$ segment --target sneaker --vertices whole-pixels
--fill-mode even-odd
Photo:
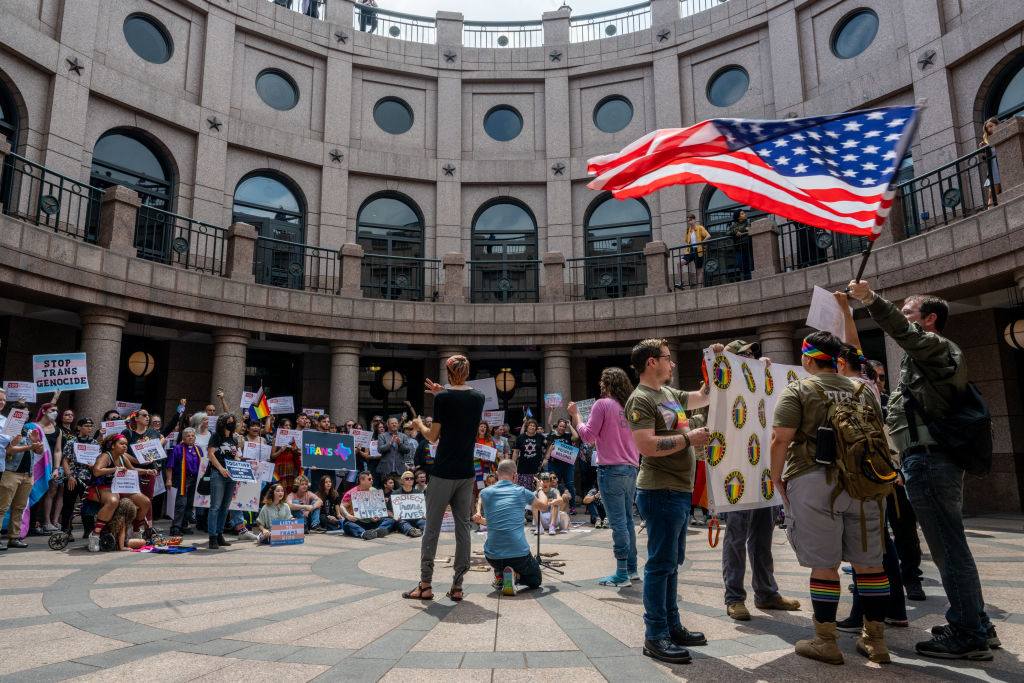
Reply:
[[[638,571],[635,569],[628,572],[630,580],[633,581],[643,581]]]
[[[837,630],[843,632],[860,634],[863,625],[862,620],[855,620],[852,616],[840,621],[837,621],[836,626]]]
[[[378,529],[369,529],[364,532],[361,538],[364,540],[372,540],[378,537]]]
[[[988,645],[993,649],[1001,648],[1001,642],[997,634],[994,626],[989,626],[986,633]],[[931,629],[931,635],[934,637],[939,637],[949,632],[949,627],[947,623],[946,625],[936,626]]]
[[[29,531],[29,535],[42,536],[48,536],[52,533],[38,526],[33,526]]]
[[[240,531],[237,536],[239,541],[248,541],[253,540],[258,541],[258,536],[247,529],[243,530],[245,531]]]
[[[390,532],[388,529],[380,528],[379,527],[376,531],[376,537],[379,538],[386,537]]]
[[[554,535],[557,533],[555,525],[551,525],[550,527],[549,525],[548,532],[546,532],[550,535]]]
[[[990,661],[994,658],[990,648],[985,639],[969,640],[963,639],[947,630],[941,635],[930,640],[917,643],[915,649],[919,655],[944,659],[963,659],[983,661]]]
[[[422,532],[420,529],[413,527],[408,531],[407,536],[412,537],[422,537]]]
[[[478,532],[485,532],[488,530],[487,529],[486,525],[478,525]]]
[[[609,525],[607,518],[603,518],[600,523],[602,528],[610,528]]]
[[[853,567],[848,565],[849,566],[843,566],[841,571],[845,574],[852,575],[853,573]]]
[[[8,542],[6,539],[2,539],[1,541],[0,539],[0,552],[5,551],[8,549]]]
[[[904,628],[909,626],[909,620],[900,620],[888,617],[884,618],[884,623],[889,626]]]
[[[256,534],[255,542],[254,540],[255,545],[258,545],[262,542],[263,538],[263,534],[261,532],[260,534]]]
[[[52,532],[56,532],[61,531],[61,530],[60,526],[53,524],[47,524],[45,525],[44,526],[45,530]]]
[[[19,538],[15,539],[8,539],[8,548],[15,548],[24,549],[30,547],[22,539]]]
[[[492,588],[496,590],[501,590],[503,587],[504,579],[502,574],[496,574],[492,582]]]
[[[632,583],[628,575],[629,574],[619,574],[617,573],[599,580],[599,585],[615,587],[631,587]]]
[[[512,596],[516,594],[515,585],[515,575],[514,571],[511,567],[507,566],[503,570],[502,591],[503,595]]]
[[[88,552],[99,552],[100,548],[99,537],[99,533],[94,532],[88,536]]]

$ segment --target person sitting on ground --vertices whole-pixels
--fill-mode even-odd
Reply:
[[[260,510],[256,521],[257,533],[255,544],[269,544],[271,531],[273,522],[293,519],[291,507],[285,500],[287,494],[280,482],[269,486],[263,500],[263,505]]]
[[[396,519],[390,494],[386,498],[386,502],[390,517],[395,521],[395,526],[399,532],[411,537],[420,537],[425,526],[425,517],[414,519]],[[421,494],[414,486],[414,474],[411,472],[406,472],[401,475],[400,479],[401,485],[399,489],[393,491],[391,495],[400,494]]]
[[[587,508],[590,518],[590,524],[598,528],[603,528],[607,523],[606,512],[601,497],[600,489],[596,486],[589,490],[585,496],[583,501]]]
[[[399,476],[396,472],[392,472],[383,477],[381,484],[385,498],[388,498],[393,492],[399,488]]]
[[[335,488],[332,477],[325,477],[320,480],[320,484],[316,495],[322,502],[322,507],[319,512],[318,519],[319,526],[326,531],[334,531],[341,528],[341,517],[337,510],[341,502],[341,496]]]
[[[555,535],[557,530],[567,531],[570,527],[570,519],[567,511],[569,503],[567,493],[562,493],[557,486],[557,476],[547,472],[537,475],[538,488],[537,493],[537,501],[546,505],[542,507],[534,507],[533,514],[537,534],[541,534],[544,527],[548,527],[548,534]]]
[[[320,513],[323,502],[318,496],[310,491],[310,482],[306,477],[300,475],[294,479],[294,491],[287,497],[294,519],[303,519],[306,532],[321,530],[320,523]]]
[[[357,487],[349,490],[342,499],[342,504],[339,509],[344,519],[343,527],[346,534],[365,540],[370,540],[387,535],[395,527],[395,520],[388,517],[359,518],[355,516],[352,501],[352,493],[377,490],[372,485],[373,481],[372,474],[367,471],[359,472]]]
[[[122,434],[114,434],[105,438],[102,445],[102,451],[94,464],[92,485],[87,497],[100,503],[102,507],[98,514],[93,532],[89,538],[89,551],[94,552],[100,551],[99,538],[117,510],[121,495],[111,492],[111,484],[116,473],[125,470],[133,470],[149,476],[156,476],[156,471],[151,469],[137,469],[126,454],[128,449],[128,439]],[[150,504],[150,500],[140,492],[123,496],[130,498],[137,508],[137,514],[132,526],[134,532],[139,532],[145,523]],[[146,536],[152,536],[152,528],[146,525]]]
[[[495,572],[495,586],[500,585],[504,594],[511,595],[516,591],[514,585],[518,575],[518,582],[531,588],[538,588],[543,581],[538,560],[531,555],[522,524],[521,511],[528,505],[536,505],[540,496],[516,484],[517,474],[515,463],[511,460],[506,459],[499,462],[497,469],[497,483],[480,491],[483,515],[489,520],[488,533],[484,549],[485,557]]]
[[[134,541],[135,545],[129,547],[142,547],[145,542],[140,539],[132,539],[130,532],[132,521],[138,513],[137,507],[129,497],[121,497],[110,522],[107,526],[107,531],[114,538],[116,545],[116,550],[121,551],[128,549],[129,545]]]
[[[478,524],[478,531],[482,532],[487,530],[486,527],[486,520],[482,510],[482,504],[478,495],[474,513],[471,517],[471,521]],[[497,481],[497,475],[493,473],[487,475],[484,480],[484,484],[485,488],[494,485]]]

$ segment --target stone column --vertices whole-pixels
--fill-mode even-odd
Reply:
[[[87,307],[80,314],[82,325],[82,335],[81,350],[85,351],[90,388],[76,397],[75,406],[80,416],[92,418],[98,424],[105,412],[114,408],[119,377],[122,334],[129,316],[125,311],[101,307]]]
[[[363,346],[360,342],[342,341],[332,341],[330,345],[331,357],[329,410],[333,421],[340,424],[349,419],[360,421],[358,413],[358,402],[359,392],[358,388],[360,355]]]
[[[563,406],[554,410],[552,417],[553,421],[569,416],[564,406],[571,396],[571,364],[570,359],[571,347],[567,345],[550,345],[541,347],[543,355],[543,394],[556,393],[561,393],[563,398]],[[544,408],[544,419],[547,415],[547,408]]]
[[[325,18],[327,22],[333,25],[332,29],[338,30],[353,27],[353,6],[354,4],[352,0],[328,0],[325,4]]]
[[[882,227],[881,232],[876,242],[876,247],[887,246],[902,241],[906,239],[906,230],[903,211],[902,191],[897,189],[888,215]]]
[[[220,410],[219,401],[215,400],[216,393],[219,388],[224,390],[226,403],[232,412],[239,413],[236,409],[240,402],[244,387],[247,345],[249,340],[249,334],[243,330],[222,328],[213,330],[213,366],[211,388],[211,401]]]
[[[671,286],[669,278],[668,255],[668,247],[664,241],[653,241],[646,244],[644,248],[647,280],[645,295],[662,294],[671,292]]]
[[[565,299],[565,290],[564,273],[566,262],[564,254],[557,252],[549,252],[544,254],[543,261],[545,284],[542,292],[541,301],[548,303],[563,303]]]
[[[771,359],[773,363],[792,365],[798,364],[796,344],[794,338],[795,326],[786,323],[761,326],[756,329],[761,345],[761,354]]]
[[[227,240],[224,277],[248,284],[255,284],[254,266],[257,237],[256,227],[246,223],[236,222],[231,225],[226,234]]]
[[[544,12],[542,15],[544,34],[544,44],[546,47],[551,46],[567,46],[569,42],[569,28],[570,12],[562,10],[554,10],[556,11]],[[561,58],[563,62],[567,62],[568,58],[564,53],[568,50],[563,50],[563,54]]]
[[[135,256],[135,233],[138,209],[141,205],[141,201],[137,193],[123,186],[117,185],[109,188],[104,192],[101,201],[97,243],[102,247],[113,250],[124,255]]]
[[[996,151],[1000,176],[1000,183],[1002,191],[996,198],[1001,203],[1020,195],[1024,193],[1024,117],[1016,116],[998,125],[994,133],[989,139]]]
[[[465,269],[466,259],[464,254],[452,252],[444,255],[442,263],[444,274],[444,282],[441,292],[442,302],[447,303],[461,304],[466,302],[465,291]]]
[[[348,243],[343,245],[339,253],[339,258],[341,262],[341,271],[342,283],[340,295],[351,298],[362,298],[361,277],[361,268],[364,251],[362,247],[357,244]]]
[[[778,227],[772,219],[763,218],[753,222],[750,227],[751,251],[753,262],[752,278],[770,277],[780,272],[779,243],[779,232]]]

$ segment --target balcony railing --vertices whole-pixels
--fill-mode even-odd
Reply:
[[[649,29],[651,25],[651,9],[649,1],[638,4],[603,12],[574,16],[570,17],[570,43],[576,43],[585,42]]]
[[[630,252],[619,254],[566,259],[566,266],[569,276],[566,293],[569,300],[590,300],[619,298],[644,295],[647,283],[646,258],[643,252]]]
[[[676,290],[699,286],[711,286],[749,279],[753,269],[752,241],[749,237],[741,240],[726,236],[708,239],[695,245],[683,245],[669,248],[669,261],[670,277]]]
[[[680,0],[680,17],[684,18],[712,8],[727,1],[728,0]]]
[[[899,207],[902,212],[907,237],[911,237],[985,209],[988,203],[997,204],[996,196],[992,193],[990,180],[993,175],[993,157],[990,147],[983,147],[933,171],[899,184]]]
[[[523,259],[519,260],[484,260],[466,261],[471,275],[471,303],[530,303],[539,301],[539,279],[540,261]]]
[[[779,225],[780,256],[779,263],[781,271],[789,271],[807,267],[843,258],[862,252],[868,243],[865,237],[834,232],[791,221]]]
[[[439,276],[440,259],[435,259],[367,254],[363,256],[361,268],[361,286],[364,298],[417,301],[437,301],[439,297]]]
[[[341,271],[338,251],[331,249],[258,236],[254,256],[254,272],[256,283],[293,289],[336,294],[341,292]]]
[[[135,246],[139,257],[147,260],[220,276],[225,273],[226,239],[226,229],[149,206],[141,205],[137,212],[135,236]]]
[[[3,166],[0,170],[0,201],[6,214],[92,243],[96,243],[100,200],[103,194],[102,190],[50,170],[13,153],[9,153],[4,158]]]
[[[321,20],[325,20],[324,10],[325,0],[267,0],[275,4],[292,10],[299,13]]]
[[[544,45],[544,36],[543,21],[507,22],[471,21],[463,22],[462,44],[466,47],[481,48],[514,48],[537,47]]]
[[[361,31],[412,42],[436,44],[436,27],[434,17],[420,16],[400,13],[356,3],[353,8],[353,25]]]

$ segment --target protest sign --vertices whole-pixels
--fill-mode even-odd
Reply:
[[[361,519],[383,518],[387,516],[387,511],[383,491],[379,490],[371,490],[367,491],[353,490],[350,495],[350,499],[352,503],[354,516]]]
[[[505,418],[505,411],[501,410],[485,410],[482,414],[482,420],[492,427],[495,426],[500,426],[504,424]]]
[[[208,430],[212,433],[216,433],[216,424],[218,419],[218,415],[208,415],[207,418],[207,426]]]
[[[597,399],[586,399],[575,403],[577,408],[581,422],[585,423],[588,422],[590,413]]]
[[[141,403],[128,402],[122,401],[115,401],[115,409],[120,415],[125,416],[130,415],[131,413],[141,409],[142,405]]]
[[[355,447],[369,448],[373,436],[371,431],[354,429],[349,432],[352,435]]]
[[[369,452],[368,459],[378,460],[381,456],[379,452],[379,445],[377,440],[371,440],[369,447]]]
[[[241,397],[240,407],[244,412],[252,404],[258,392],[249,392],[243,391]]]
[[[223,464],[231,475],[231,479],[236,482],[240,482],[255,481],[256,475],[252,463],[244,460],[224,460]]]
[[[550,457],[570,464],[574,464],[579,453],[579,448],[573,446],[563,441],[555,441],[554,446],[551,452]]]
[[[262,484],[271,483],[273,480],[275,472],[275,466],[273,462],[267,461],[262,461],[258,463],[258,475]]]
[[[274,447],[294,447],[301,452],[303,444],[302,430],[279,429],[275,432]]]
[[[87,371],[86,354],[82,352],[33,356],[33,379],[38,389],[68,391],[89,389]]]
[[[113,420],[111,421],[101,422],[101,428],[103,431],[104,436],[107,436],[124,432],[126,428],[126,420]]]
[[[552,393],[550,394],[544,394],[544,398],[545,406],[549,408],[558,407],[562,407],[563,401],[561,393]]]
[[[318,432],[310,430],[304,430],[303,435],[302,463],[304,467],[315,467],[319,469],[336,470],[355,467],[355,463],[353,437],[350,435]]]
[[[290,414],[295,413],[294,401],[292,396],[281,397],[267,399],[271,414],[274,415]]]
[[[272,452],[272,447],[261,440],[262,441],[244,441],[242,457],[247,460],[265,461],[269,460]]]
[[[91,444],[74,442],[74,455],[77,462],[83,464],[93,465],[100,454],[100,444]]]
[[[269,545],[276,546],[299,544],[304,543],[304,524],[303,520],[279,520],[271,522],[270,539]]]
[[[166,453],[160,441],[156,439],[151,439],[132,444],[131,449],[137,461],[142,465],[148,464],[158,460],[166,459]]]
[[[484,395],[485,401],[483,406],[483,410],[498,410],[499,406],[495,381],[493,377],[477,380],[467,381],[466,385],[478,390]]]
[[[178,439],[179,433],[175,431],[170,433],[166,435],[165,447],[170,450],[176,444]]]
[[[235,491],[228,509],[252,512],[258,512],[260,507],[260,493],[263,483],[259,480],[252,481],[235,481]],[[196,493],[194,507],[201,508],[210,508],[210,496]],[[196,479],[202,479],[209,465],[209,459],[202,457]],[[253,461],[248,461],[249,466],[257,465],[259,467],[270,465],[271,474],[273,470],[272,463],[257,463]],[[265,470],[258,469],[262,476]]]
[[[126,469],[117,471],[113,475],[110,489],[111,493],[127,495],[140,493],[138,471]]]
[[[845,341],[846,334],[845,329],[846,324],[844,312],[833,294],[815,284],[812,294],[812,297],[806,322],[807,326],[818,330],[830,332],[841,340]]]
[[[475,444],[474,457],[480,460],[485,461],[494,462],[497,457],[497,450],[493,447],[477,443],[479,444]]]
[[[326,410],[319,408],[303,408],[302,412],[307,415],[313,418],[319,417],[319,416],[324,414]]]
[[[14,403],[23,399],[27,403],[33,403],[37,401],[36,392],[36,386],[34,382],[20,381],[5,381],[2,385],[6,392],[6,398],[9,403]]]
[[[26,409],[21,409],[14,408],[10,412],[7,418],[5,426],[2,432],[2,435],[10,437],[20,436],[23,428],[29,417],[29,411]]]
[[[425,497],[423,493],[415,493],[405,494],[393,493],[391,496],[392,510],[396,519],[420,519],[425,518],[426,508]]]

